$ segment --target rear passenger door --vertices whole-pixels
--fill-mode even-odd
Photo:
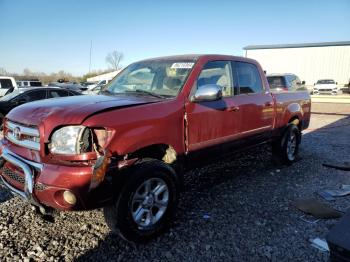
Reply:
[[[234,103],[239,107],[240,117],[239,132],[241,137],[252,137],[257,136],[260,138],[266,137],[260,135],[268,135],[271,130],[272,130],[274,118],[274,104],[273,99],[270,93],[266,91],[258,67],[252,63],[237,61],[233,63],[233,75],[235,79],[237,79],[236,85],[238,86],[238,94],[234,98]]]

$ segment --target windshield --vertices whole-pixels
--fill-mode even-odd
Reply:
[[[22,93],[17,89],[14,90],[14,91],[0,98],[0,101],[8,101],[15,97],[19,94]]]
[[[335,84],[334,80],[331,80],[327,79],[325,80],[319,80],[318,79],[317,84]]]
[[[171,60],[161,61],[154,60],[152,61],[145,61],[132,64],[115,77],[103,90],[103,92],[114,94],[122,94],[135,93],[148,95],[152,95],[160,97],[173,97],[177,96],[185,82],[194,64],[194,61],[169,61]]]

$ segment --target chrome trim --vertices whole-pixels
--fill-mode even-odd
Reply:
[[[12,155],[16,158],[22,161],[31,166],[32,166],[39,171],[42,171],[43,167],[43,164],[31,161],[24,158],[12,152],[6,148],[3,148],[3,151],[1,152]]]
[[[13,187],[8,183],[6,181],[1,175],[0,177],[1,179],[3,184],[14,194],[15,194],[22,198],[26,200],[28,200],[28,198],[25,193]]]
[[[34,142],[35,141],[25,140],[17,140],[13,134],[11,133],[7,133],[6,138],[13,143],[17,145],[22,146],[26,148],[27,148],[39,151],[40,149],[40,143]]]
[[[18,167],[22,169],[24,173],[25,179],[24,187],[24,191],[19,190],[10,185],[2,176],[0,176],[5,186],[9,188],[11,192],[32,203],[40,207],[41,207],[40,203],[37,201],[33,194],[34,184],[34,173],[31,167],[32,166],[40,170],[42,169],[42,165],[25,159],[12,152],[5,148],[4,148],[2,152],[1,157],[5,160]]]
[[[39,130],[35,128],[32,128],[26,127],[22,125],[13,123],[14,122],[7,121],[6,123],[7,127],[11,130],[13,130],[18,127],[21,129],[21,133],[25,135],[36,137],[39,137],[40,135]]]
[[[36,128],[27,127],[10,121],[6,121],[6,126],[8,129],[5,136],[9,141],[15,144],[26,148],[35,150],[39,151],[40,149],[40,142],[35,140],[39,140],[40,138],[40,133],[38,129]],[[30,137],[26,139],[21,139],[21,135],[25,135]],[[34,138],[34,141],[33,141],[29,138]]]

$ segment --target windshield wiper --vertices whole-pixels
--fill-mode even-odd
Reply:
[[[156,94],[155,93],[144,90],[138,89],[134,89],[136,90],[127,90],[124,92],[129,93],[137,93],[144,94],[152,96],[159,98],[165,98],[164,96]]]

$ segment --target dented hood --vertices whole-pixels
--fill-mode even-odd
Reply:
[[[70,124],[80,124],[90,116],[100,112],[121,108],[160,101],[159,98],[148,96],[139,96],[123,95],[117,96],[95,95],[81,95],[77,96],[41,100],[24,104],[13,109],[7,116],[7,118],[13,121],[29,125],[39,125],[43,122],[50,122],[51,126],[54,122],[56,126]]]

